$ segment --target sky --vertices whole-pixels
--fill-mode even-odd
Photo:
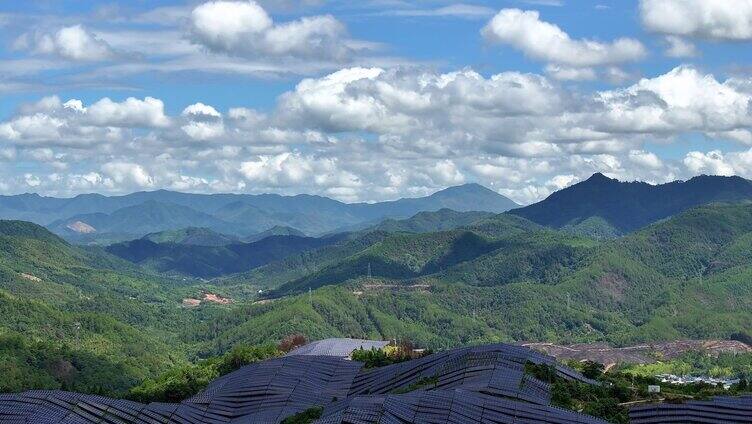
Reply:
[[[121,194],[135,191],[165,189],[192,192],[319,194],[347,202],[384,200],[425,195],[449,186],[477,182],[526,205],[599,172],[624,181],[639,180],[657,184],[702,174],[752,176],[752,0],[499,0],[495,1],[407,0],[147,1],[38,0],[33,2],[0,1],[0,195],[33,192],[57,197],[86,193]]]

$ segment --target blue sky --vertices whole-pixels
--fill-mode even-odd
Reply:
[[[620,179],[659,183],[704,173],[752,177],[751,73],[752,0],[530,1],[429,1],[376,0],[356,2],[316,0],[255,1],[78,1],[0,2],[0,193],[36,192],[63,197],[85,192],[119,193],[162,188],[201,192],[241,192],[316,193],[348,201],[373,201],[425,194],[450,185],[476,181],[526,204],[599,171]]]

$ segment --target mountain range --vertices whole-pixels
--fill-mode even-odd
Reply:
[[[677,181],[665,184],[653,185],[643,182],[622,182],[597,173],[588,179],[556,192],[542,201],[525,207],[514,209],[510,213],[523,217],[539,224],[555,228],[566,228],[575,232],[582,231],[596,234],[617,235],[625,234],[698,205],[716,202],[748,201],[752,199],[752,182],[741,177],[699,176],[686,181]]]
[[[426,197],[401,199],[389,202],[348,204],[324,197],[308,195],[284,196],[273,194],[252,195],[244,194],[194,194],[166,191],[140,192],[122,196],[105,196],[97,194],[80,195],[69,199],[45,197],[34,194],[11,196],[0,196],[0,219],[21,219],[47,226],[54,232],[73,242],[106,244],[138,238],[150,233],[194,227],[202,227],[234,237],[245,238],[279,227],[287,227],[304,234],[317,235],[333,232],[346,227],[366,227],[377,223],[386,218],[406,218],[422,211],[434,211],[445,208],[461,211],[484,211],[498,213],[520,206],[501,195],[475,183],[445,189]]]
[[[153,241],[154,235],[130,241],[113,244],[104,248],[108,253],[155,271],[201,278],[210,278],[222,275],[247,271],[273,261],[282,259],[296,253],[333,244],[345,237],[345,233],[332,236],[317,238],[294,235],[273,235],[248,243],[236,241],[222,245],[201,245],[188,243],[162,242]]]
[[[614,345],[693,338],[749,338],[752,321],[752,208],[746,179],[707,176],[658,186],[618,182],[597,174],[534,205],[502,213],[448,210],[418,211],[405,219],[385,219],[357,230],[317,237],[303,236],[281,226],[253,240],[224,234],[208,226],[185,225],[195,216],[219,219],[206,204],[200,210],[176,203],[144,200],[155,212],[145,221],[160,222],[173,213],[184,229],[153,232],[106,247],[73,245],[36,223],[0,220],[0,376],[0,391],[61,387],[85,392],[118,395],[134,385],[169,368],[221,353],[243,343],[275,342],[298,332],[312,339],[339,337],[382,339],[406,338],[431,349],[487,342],[546,341],[562,343],[607,342]],[[154,227],[134,219],[128,222],[144,231]],[[119,216],[128,205],[102,214]],[[231,201],[213,206],[218,210],[237,201],[232,195]],[[376,214],[360,217],[370,223]],[[173,200],[184,195],[169,193]]]
[[[215,232],[208,228],[200,227],[187,227],[175,230],[168,230],[146,234],[141,238],[156,243],[172,243],[182,245],[190,245],[216,247],[236,243],[240,241],[235,237]],[[270,234],[261,234],[259,239],[268,237]]]
[[[111,244],[104,248],[107,252],[152,270],[179,276],[210,278],[249,271],[260,266],[300,253],[350,240],[361,239],[366,233],[421,233],[451,229],[467,225],[483,218],[492,217],[494,213],[480,212],[458,212],[446,209],[433,212],[421,212],[410,218],[401,220],[388,219],[377,225],[358,231],[338,233],[316,238],[308,237],[289,227],[275,227],[264,232],[247,237],[242,240],[218,233],[206,228],[189,228],[148,234],[139,239]]]
[[[123,196],[81,195],[68,199],[44,197],[33,194],[0,197],[0,218],[26,220],[44,225],[67,240],[81,244],[108,244],[136,239],[150,233],[180,230],[191,227],[200,227],[242,241],[255,241],[267,235],[293,234],[314,236],[345,231],[358,231],[389,223],[381,223],[386,219],[402,220],[421,212],[431,212],[446,209],[462,212],[474,211],[498,213],[507,211],[545,226],[603,239],[611,238],[628,233],[697,205],[721,201],[738,201],[752,199],[752,182],[739,177],[699,176],[689,180],[657,185],[640,182],[623,182],[595,173],[591,178],[554,193],[542,201],[523,208],[500,194],[476,184],[451,187],[423,198],[407,198],[389,202],[348,204],[320,196],[302,195],[297,196],[229,194],[204,195],[166,191],[140,192]]]
[[[460,228],[477,229],[472,225],[494,217],[492,212],[459,212],[444,208],[437,211],[422,211],[407,219],[387,218],[374,225],[364,222],[346,227],[342,237],[336,237],[336,232],[317,242],[305,238],[303,233],[290,227],[276,226],[266,231],[242,238],[224,235],[209,228],[174,230],[147,235],[152,242],[137,240],[118,243],[108,247],[108,252],[155,270],[202,278],[220,277],[229,274],[246,272],[292,255],[327,246],[340,239],[353,244],[359,233],[369,232],[392,233],[428,233]],[[612,239],[695,206],[716,201],[747,201],[752,198],[752,183],[737,177],[700,176],[687,181],[659,185],[623,182],[596,173],[591,178],[555,193],[538,203],[509,211],[506,220],[511,215],[525,218],[528,225],[536,224],[599,240]],[[183,206],[175,206],[174,216],[170,219],[170,210],[150,201],[137,207],[153,206],[146,224],[130,223],[131,228],[148,229],[142,225],[165,225],[168,221],[178,225],[191,221],[211,225],[212,217],[197,212],[192,215]],[[466,197],[489,193],[472,185],[439,192],[444,198],[453,200],[462,195]],[[271,235],[278,235],[274,239],[274,253],[266,254],[263,250],[250,246]],[[383,266],[398,274],[400,268],[372,259],[361,259],[374,269]],[[476,248],[470,239],[461,239],[465,250]],[[110,228],[112,234],[124,231],[123,227]],[[119,210],[111,216],[130,215]],[[364,262],[353,266],[364,267]]]

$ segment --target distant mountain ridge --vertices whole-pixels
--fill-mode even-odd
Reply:
[[[307,257],[306,262],[323,261],[312,257],[326,257],[333,252],[352,251],[354,247],[368,245],[370,240],[376,241],[392,233],[423,233],[458,228],[477,222],[482,223],[500,217],[509,220],[525,221],[520,218],[483,212],[456,212],[446,208],[435,212],[422,212],[403,220],[388,219],[378,226],[355,232],[343,232],[317,238],[309,237],[291,227],[277,227],[241,240],[204,228],[188,228],[148,234],[138,239],[111,244],[104,250],[121,258],[155,271],[201,278],[212,278],[237,273],[246,273],[272,262],[300,260],[300,257]]]
[[[170,230],[147,234],[141,238],[157,243],[171,243],[183,245],[216,246],[222,246],[239,242],[237,238],[216,232],[204,227],[186,227],[186,228],[175,230]]]
[[[282,196],[275,194],[191,194],[163,190],[111,197],[95,194],[77,196],[68,200],[28,194],[13,196],[0,196],[0,218],[30,220],[44,225],[70,242],[104,244],[136,239],[148,234],[194,227],[200,227],[244,241],[255,241],[267,235],[282,234],[315,236],[376,227],[388,219],[401,220],[423,212],[447,210],[463,213],[475,211],[495,213],[508,212],[545,226],[598,239],[607,239],[631,232],[696,206],[709,203],[752,200],[752,182],[739,177],[699,176],[689,180],[657,185],[640,182],[621,182],[598,173],[586,180],[554,193],[542,201],[532,205],[521,207],[500,194],[477,184],[467,184],[438,191],[430,196],[375,203],[345,203],[324,197],[311,195]],[[416,231],[422,225],[434,232],[441,227],[433,223],[413,221],[416,227],[405,231]],[[452,221],[461,218],[447,215],[446,219]]]
[[[102,213],[97,213],[81,215],[76,215],[67,219],[59,220],[47,225],[50,230],[64,236],[76,231],[70,228],[70,221],[85,224],[93,228],[95,232],[102,233],[146,234],[174,228],[199,227],[211,228],[217,230],[231,226],[231,224],[207,214],[182,205],[159,202],[152,199],[140,204],[119,209],[110,214]]]
[[[437,211],[429,212],[421,212],[407,219],[387,219],[376,225],[365,229],[368,231],[403,232],[421,233],[447,230],[471,224],[485,218],[491,218],[495,214],[488,212],[480,212],[476,211],[460,212],[446,208]]]
[[[677,181],[653,186],[644,182],[622,182],[608,177],[598,172],[588,179],[556,192],[540,202],[521,208],[510,210],[508,213],[520,216],[542,225],[554,228],[566,228],[578,233],[619,233],[623,234],[639,229],[659,220],[672,216],[696,206],[716,202],[733,202],[752,200],[752,182],[740,177],[698,176],[686,181]]]
[[[302,237],[306,237],[306,234],[292,227],[285,226],[281,226],[277,225],[269,229],[256,234],[253,234],[247,237],[242,240],[243,242],[250,243],[261,240],[271,236],[283,236],[288,235]]]
[[[366,223],[375,223],[387,218],[406,218],[423,211],[435,211],[446,207],[461,212],[468,211],[503,212],[520,205],[497,193],[475,183],[445,189],[428,196],[375,203],[345,203],[321,196],[307,195],[284,196],[275,194],[196,194],[167,191],[139,192],[121,196],[107,196],[96,194],[88,194],[66,199],[27,194],[12,196],[0,196],[0,218],[27,220],[43,225],[72,241],[95,241],[102,238],[120,240],[138,238],[148,233],[192,227],[205,227],[213,231],[243,238],[278,227],[290,227],[309,235],[330,233],[349,226]]]
[[[108,253],[158,272],[204,278],[211,278],[226,274],[244,272],[273,261],[283,259],[293,254],[333,244],[341,240],[345,236],[339,235],[322,238],[303,237],[292,235],[274,235],[249,243],[236,242],[224,245],[209,245],[181,244],[173,242],[155,242],[146,237],[131,241],[113,244],[105,248]]]

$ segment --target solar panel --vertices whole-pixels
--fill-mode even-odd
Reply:
[[[56,391],[34,391],[0,395],[0,424],[55,423],[87,424],[102,423],[125,424],[156,424],[189,423],[195,424],[278,423],[287,417],[312,407],[325,406],[320,424],[349,423],[530,423],[602,423],[594,418],[550,406],[550,386],[524,372],[527,361],[554,366],[560,377],[592,384],[597,383],[556,362],[553,358],[524,347],[499,344],[462,348],[441,352],[418,359],[374,369],[363,369],[362,363],[335,355],[353,346],[337,342],[316,344],[303,352],[249,365],[215,380],[202,392],[178,404],[158,403],[145,404],[96,396]],[[739,407],[734,400],[718,399],[713,405],[699,404],[684,411],[676,411],[676,416],[717,417],[722,416],[737,417],[752,410],[752,406]],[[661,415],[646,407],[640,412],[650,417]],[[334,355],[314,355],[309,353],[323,351]]]
[[[323,417],[315,423],[322,424],[347,423],[438,423],[445,424],[452,423],[461,424],[488,423],[567,423],[600,424],[604,421],[581,414],[547,406],[530,404],[464,390],[438,390],[434,391],[418,391],[404,394],[355,396],[347,399],[342,403],[331,405],[325,409]]]
[[[752,395],[735,397],[723,396],[703,401],[689,401],[678,404],[669,404],[661,403],[637,405],[629,409],[630,422],[639,424],[652,423],[736,423],[752,423]]]
[[[287,356],[311,355],[322,356],[326,356],[349,357],[354,350],[361,349],[369,350],[373,348],[378,349],[382,349],[390,343],[386,341],[379,341],[359,339],[343,338],[332,338],[309,343],[293,350],[288,353]]]

